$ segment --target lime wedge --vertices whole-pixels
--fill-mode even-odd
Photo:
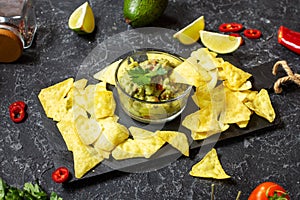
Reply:
[[[172,36],[177,39],[181,42],[181,43],[186,45],[190,45],[198,41],[200,37],[199,31],[202,30],[204,30],[205,26],[205,23],[204,16],[201,16],[184,28],[179,31]]]
[[[95,25],[95,21],[93,12],[88,2],[85,2],[85,3],[78,7],[71,15],[69,19],[68,25],[70,29],[80,34],[84,34],[91,33],[94,31]]]
[[[236,37],[228,35],[220,34],[221,33],[212,32],[201,30],[200,32],[200,36],[202,44],[210,50],[220,54],[224,54],[233,52],[239,48],[241,41],[241,37]]]

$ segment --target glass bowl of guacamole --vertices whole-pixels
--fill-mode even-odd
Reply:
[[[179,116],[184,109],[186,105],[192,86],[180,83],[176,83],[172,78],[171,74],[173,73],[174,68],[184,61],[179,57],[165,52],[153,50],[140,50],[127,54],[120,63],[116,71],[115,77],[119,100],[122,108],[128,116],[136,120],[145,123],[164,123],[172,120]]]

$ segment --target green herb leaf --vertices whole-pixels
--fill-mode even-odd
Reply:
[[[0,178],[0,199],[4,199],[5,195],[5,191],[7,187],[6,183],[4,182],[2,178]]]
[[[59,197],[58,196],[55,192],[52,192],[50,198],[50,200],[63,200],[63,198]]]
[[[25,183],[24,186],[23,190],[28,192],[28,194],[29,194],[37,199],[47,199],[47,194],[42,190],[38,184],[34,184],[34,185],[31,183]]]
[[[1,177],[0,179],[0,200],[25,200],[23,199],[30,200],[47,200],[48,198],[47,193],[44,191],[42,189],[38,184],[26,183],[24,185],[23,190],[7,185]],[[56,194],[57,193],[52,192],[50,198],[50,200],[64,200]]]
[[[156,70],[144,69],[140,66],[137,66],[127,71],[129,76],[130,76],[133,82],[139,85],[147,85],[151,83],[152,78],[156,76],[163,75],[167,74],[167,70],[166,70],[160,66]]]

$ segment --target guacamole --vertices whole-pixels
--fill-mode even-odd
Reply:
[[[164,102],[175,98],[179,96],[184,93],[188,86],[180,83],[176,83],[169,77],[173,71],[174,67],[168,60],[164,59],[153,59],[151,60],[147,60],[141,63],[133,62],[130,67],[126,71],[122,77],[120,77],[120,86],[124,89],[126,93],[135,98],[146,101],[151,102]]]
[[[135,62],[131,56],[121,62],[117,70],[116,79],[117,86],[120,102],[123,109],[129,116],[139,121],[147,123],[162,123],[173,119],[180,114],[185,107],[189,94],[191,90],[191,86],[181,83],[177,83],[170,77],[175,67],[182,62],[182,60],[171,55],[165,54],[158,52],[147,52],[148,59],[142,62]],[[149,59],[149,54],[153,58]]]

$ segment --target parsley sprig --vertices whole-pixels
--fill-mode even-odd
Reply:
[[[33,184],[29,182],[25,183],[23,189],[20,189],[9,185],[4,182],[2,178],[0,178],[0,199],[3,200],[21,200],[25,199],[28,200],[45,200],[49,199],[47,194],[37,183]],[[62,198],[58,196],[55,192],[52,192],[50,196],[50,200],[63,200]]]
[[[154,70],[149,69],[151,68],[142,68],[141,66],[137,66],[127,71],[129,75],[133,82],[139,85],[147,85],[151,83],[152,78],[161,75],[163,75],[167,74],[168,71],[161,66]]]

